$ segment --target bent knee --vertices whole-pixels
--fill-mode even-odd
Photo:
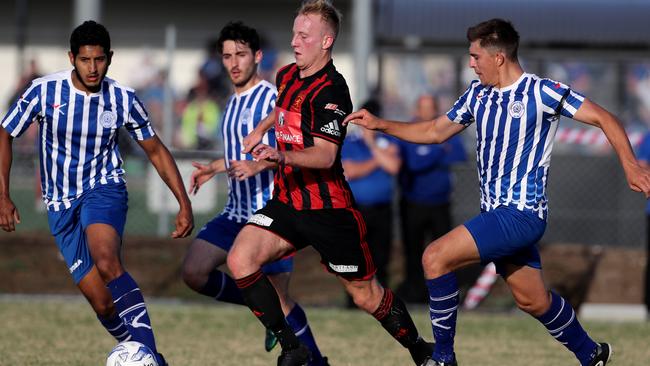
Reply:
[[[451,271],[452,270],[449,265],[445,260],[444,256],[442,256],[440,246],[434,242],[426,247],[422,257],[422,264],[424,272],[427,278],[436,278],[441,276]]]
[[[121,264],[118,260],[111,258],[105,259],[100,259],[95,262],[95,265],[102,279],[107,283],[120,276],[124,271],[124,270]]]
[[[185,284],[189,287],[197,291],[201,289],[204,285],[207,280],[207,276],[191,266],[184,266],[182,272],[182,278]]]

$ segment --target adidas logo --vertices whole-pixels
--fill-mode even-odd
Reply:
[[[324,126],[320,129],[321,131],[334,136],[340,137],[341,133],[338,122],[337,120],[333,120],[333,121]]]

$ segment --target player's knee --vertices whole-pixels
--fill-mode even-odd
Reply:
[[[111,258],[104,258],[96,260],[95,264],[99,273],[103,280],[107,283],[120,276],[124,271],[124,270],[121,264],[118,260]]]
[[[207,276],[200,272],[196,267],[189,265],[185,263],[182,270],[182,278],[185,284],[192,289],[197,291],[201,289],[204,285],[206,281]]]
[[[436,278],[445,274],[449,272],[449,270],[441,255],[439,246],[433,244],[429,244],[425,250],[422,257],[422,264],[424,272],[427,278]]]
[[[236,250],[232,250],[228,255],[226,260],[227,266],[235,278],[240,278],[246,275],[244,261],[248,260],[246,255],[242,251]]]

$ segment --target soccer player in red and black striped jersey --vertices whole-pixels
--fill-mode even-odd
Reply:
[[[416,365],[424,364],[432,351],[432,345],[420,338],[404,303],[388,289],[384,289],[375,278],[375,268],[366,238],[366,226],[360,213],[355,207],[353,195],[344,177],[341,161],[341,145],[345,137],[345,129],[341,122],[353,110],[347,84],[332,62],[331,51],[339,30],[340,14],[328,0],[311,0],[303,3],[294,21],[292,43],[296,62],[281,69],[277,75],[278,94],[274,112],[257,126],[244,140],[244,151],[253,153],[254,159],[278,162],[273,198],[252,216],[237,237],[227,259],[228,265],[247,304],[262,323],[277,336],[282,348],[278,366],[307,365],[311,357],[308,348],[302,345],[285,321],[276,292],[261,268],[264,264],[292,254],[311,244],[320,254],[322,263],[329,272],[335,274],[360,308],[373,315],[392,336],[409,351]],[[260,143],[263,134],[274,126],[277,148]]]

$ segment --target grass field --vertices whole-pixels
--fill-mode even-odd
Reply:
[[[0,366],[58,365],[75,366],[104,365],[106,355],[115,343],[97,322],[89,306],[78,298],[27,298],[5,297],[0,299]],[[239,307],[206,303],[184,303],[152,302],[149,307],[159,347],[172,366],[216,365],[220,366],[263,365],[275,365],[278,349],[269,354],[263,351],[263,328],[247,310]],[[572,355],[553,340],[534,319],[521,315],[461,313],[457,338],[457,352],[460,365],[539,366],[577,364]],[[373,318],[360,312],[330,308],[308,308],[307,313],[321,349],[333,366],[354,365],[390,366],[411,364],[408,354],[382,330]],[[650,361],[650,323],[616,323],[594,322],[585,325],[595,338],[608,340],[614,345],[616,365],[648,365]],[[432,338],[425,307],[411,308],[418,327],[427,339]]]

